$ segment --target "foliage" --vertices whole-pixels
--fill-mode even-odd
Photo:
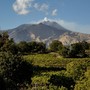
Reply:
[[[52,42],[49,46],[51,51],[55,52],[61,50],[63,47],[62,43],[60,41],[56,40],[52,41]]]
[[[71,77],[73,80],[74,78],[75,84],[76,82],[75,87],[79,87],[78,88],[82,86],[83,86],[87,87],[85,83],[85,85],[81,83],[83,82],[86,82],[86,80],[85,76],[86,70],[90,65],[90,58],[69,58],[57,57],[59,56],[55,53],[51,53],[49,54],[39,54],[25,55],[24,58],[29,62],[33,62],[31,63],[35,66],[38,66],[34,74],[34,77],[32,77],[32,89],[30,87],[30,90],[33,90],[33,89],[35,86],[36,83],[37,85],[36,89],[42,90],[43,87],[43,90],[48,90],[48,81],[52,75],[61,76],[63,72],[63,75],[67,77]],[[49,90],[67,90],[65,89],[61,89],[59,86],[58,89],[55,89],[58,87],[54,85],[49,85]],[[66,70],[60,69],[57,68],[66,68]],[[88,76],[89,78],[89,73],[87,74]],[[78,81],[83,81],[79,83]],[[81,80],[85,79],[84,80],[84,81]],[[79,89],[74,89],[77,90]],[[36,73],[37,72],[39,73]],[[89,84],[89,81],[88,82]]]
[[[68,47],[64,47],[62,51],[62,54],[60,54],[64,57],[77,58],[77,57],[82,58],[87,56],[85,53],[85,48],[82,43],[78,42],[80,43],[70,44],[72,45]]]
[[[1,88],[3,88],[3,90],[20,90],[21,89],[26,90],[27,87],[29,87],[28,90],[69,90],[89,90],[90,88],[90,58],[82,58],[87,56],[86,55],[87,51],[89,54],[89,50],[86,50],[89,48],[88,45],[90,46],[90,44],[84,41],[77,43],[73,44],[70,46],[63,46],[62,43],[56,40],[53,41],[50,45],[51,45],[50,47],[51,51],[55,51],[47,54],[46,53],[47,51],[46,46],[44,43],[40,42],[33,42],[35,41],[29,42],[25,42],[23,41],[18,43],[18,44],[13,41],[13,39],[10,39],[8,34],[6,32],[1,34],[0,35],[0,75],[0,90],[2,90]],[[21,58],[23,57],[19,54],[22,54],[24,58]],[[59,52],[59,54],[57,53],[55,52]],[[33,78],[32,76],[33,73]],[[33,66],[31,65],[33,64]],[[64,58],[65,57],[67,58]],[[31,63],[32,61],[32,64]]]
[[[26,85],[31,83],[31,77],[33,73],[32,66],[31,64],[23,60],[23,58],[19,55],[13,55],[12,53],[8,52],[0,52],[0,73],[3,77],[7,83],[12,83],[11,85],[6,87],[11,88],[12,88],[12,84],[13,84],[14,87],[16,87],[20,88],[26,86]]]
[[[75,89],[73,90],[90,90],[90,69],[86,71],[85,74],[85,78],[83,80],[79,81],[78,82],[75,86]]]
[[[84,49],[87,50],[89,49],[89,43],[85,41],[82,41],[81,43]]]
[[[62,86],[60,87],[55,86],[51,85],[49,85],[49,90],[69,90],[67,88]]]
[[[24,57],[27,61],[32,62],[33,65],[37,65],[41,67],[61,67],[59,68],[66,66],[66,62],[67,63],[70,61],[68,60],[67,60],[61,57],[58,58],[58,54],[57,56],[52,54],[34,54],[32,55],[25,55]],[[62,63],[63,61],[63,65]]]
[[[5,31],[4,33],[0,34],[0,48],[3,47],[3,46],[6,42],[7,41],[9,36],[8,35]]]
[[[81,63],[74,61],[72,63],[71,61],[68,65],[67,63],[67,74],[73,78],[75,80],[79,80],[83,78],[84,76],[84,74],[87,68],[86,69],[87,65],[86,67],[85,63]]]
[[[11,40],[7,40],[5,44],[4,42],[4,44],[1,48],[1,50],[7,52],[8,51],[12,53],[13,54],[17,54],[18,53],[18,49],[16,44],[14,43],[13,39],[9,39]]]
[[[28,52],[28,46],[27,42],[23,41],[19,42],[17,45],[19,53],[20,51],[22,54],[26,54],[24,53]]]
[[[64,58],[60,56],[58,58],[58,54],[57,56],[54,54],[34,54],[30,55],[24,55],[24,57],[28,62],[32,62],[33,65],[43,67],[56,67],[63,68],[61,67],[66,68],[67,64],[73,61],[74,63],[74,61],[84,63],[82,62],[87,62],[89,64],[88,62],[90,61],[89,58]]]
[[[70,89],[74,88],[75,83],[73,79],[71,77],[67,77],[63,75],[62,76],[52,75],[50,79],[48,81],[52,84],[58,86],[62,87],[61,86],[65,87],[69,90],[72,90]],[[70,83],[67,83],[68,82]]]
[[[69,50],[70,52],[69,48],[65,47],[63,47],[62,51],[60,53],[63,57],[68,58],[69,56]]]
[[[32,41],[33,42],[28,42],[22,41],[17,44],[12,40],[14,39],[10,39],[8,33],[5,32],[5,33],[0,34],[0,50],[3,51],[10,51],[11,53],[16,54],[19,52],[22,54],[36,53],[46,53],[47,52],[46,45],[44,43],[40,42],[36,42]]]
[[[32,41],[33,42],[27,42],[23,41],[17,44],[18,50],[20,52],[23,54],[34,53],[45,53],[46,51],[46,45],[44,43],[40,42],[36,42]]]
[[[11,37],[11,39],[9,39],[9,36],[7,32],[5,32],[1,34],[0,37],[0,51],[7,51],[5,52],[9,51],[14,54],[17,54],[18,52],[17,46]]]
[[[82,44],[83,43],[74,43],[76,44],[72,44],[71,47],[71,53],[70,51],[71,57],[84,57],[85,55],[85,49]]]
[[[35,42],[33,41],[28,43],[29,49],[30,52],[33,53],[45,53],[46,51],[46,45],[44,43],[40,42]]]

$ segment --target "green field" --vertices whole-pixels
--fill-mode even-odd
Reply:
[[[90,58],[64,58],[61,56],[54,54],[34,54],[32,55],[25,55],[24,57],[28,62],[32,62],[33,65],[37,65],[41,67],[65,67],[67,63],[71,62],[72,61],[81,61],[86,60],[86,61]]]
[[[32,63],[35,67],[34,70],[35,70],[34,75],[32,78],[32,88],[29,88],[29,90],[60,90],[58,89],[56,89],[52,88],[52,85],[48,87],[50,87],[49,89],[47,88],[48,80],[50,79],[51,75],[58,75],[65,74],[66,70],[66,67],[68,63],[72,62],[85,63],[90,61],[90,58],[64,58],[55,53],[50,53],[52,54],[40,54],[26,55],[24,57],[27,61]],[[61,90],[65,90],[66,89],[59,89]]]

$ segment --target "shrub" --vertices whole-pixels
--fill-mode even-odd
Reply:
[[[12,88],[12,84],[13,86],[14,87],[20,88],[26,86],[26,85],[31,83],[31,77],[33,73],[32,65],[24,60],[23,59],[20,55],[13,55],[12,53],[8,52],[0,52],[0,72],[3,77],[8,84],[6,85],[10,85],[8,87],[9,89]],[[10,82],[11,84],[9,84]]]

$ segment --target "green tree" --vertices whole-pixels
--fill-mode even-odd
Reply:
[[[33,42],[28,42],[29,50],[29,52],[34,53],[38,50],[36,49],[37,43],[35,41],[31,41]]]
[[[9,51],[13,53],[13,54],[17,54],[18,52],[17,46],[11,37],[11,39],[9,39],[9,36],[7,32],[3,32],[5,33],[0,34],[0,50],[3,51]]]
[[[4,32],[0,34],[0,48],[5,44],[8,39],[9,41],[9,36],[7,32]]]
[[[67,57],[74,58],[79,57],[83,58],[81,57],[86,57],[87,56],[85,52],[85,49],[82,43],[78,42],[80,43],[76,43],[72,44],[68,47],[64,47],[62,50],[61,54],[63,57]]]
[[[89,43],[85,41],[82,41],[81,43],[84,49],[87,50],[89,49]]]
[[[3,41],[1,33],[0,36],[0,49],[3,45]]]
[[[3,45],[1,48],[1,51],[6,51],[7,52],[8,51],[14,54],[17,54],[18,52],[18,48],[16,44],[14,43],[13,39],[8,39]]]
[[[42,42],[38,42],[37,45],[37,52],[40,53],[45,53],[46,51],[46,45]]]
[[[17,45],[19,53],[20,52],[23,54],[27,53],[29,50],[28,51],[28,46],[27,42],[23,41],[19,42]]]
[[[3,32],[2,34],[3,42],[5,43],[9,38],[8,32]]]
[[[54,52],[61,50],[63,46],[61,42],[57,40],[56,40],[52,41],[52,42],[49,46],[51,51],[55,51]]]
[[[60,55],[61,55],[66,58],[70,57],[69,56],[69,51],[70,51],[68,47],[63,47],[63,48],[60,53]]]
[[[34,53],[45,53],[46,51],[46,45],[42,42],[37,42],[31,41],[33,42],[28,42],[28,44],[29,50],[28,48],[29,52]]]
[[[70,48],[70,54],[69,52],[70,57],[85,57],[85,49],[82,44],[83,43],[74,43],[76,44],[72,44]]]
[[[20,55],[13,55],[12,53],[8,52],[1,52],[0,55],[0,73],[8,84],[7,83],[7,87],[9,90],[13,90],[11,89],[16,87],[17,89],[17,90],[30,84],[31,83],[31,79],[33,72],[33,70],[32,65],[24,60],[23,59]]]

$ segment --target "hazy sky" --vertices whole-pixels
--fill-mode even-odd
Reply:
[[[13,28],[22,24],[34,22],[40,21],[41,20],[45,17],[46,17],[51,20],[55,20],[56,21],[63,26],[73,31],[88,33],[90,34],[90,0],[0,0],[0,28],[3,29],[8,29]]]

